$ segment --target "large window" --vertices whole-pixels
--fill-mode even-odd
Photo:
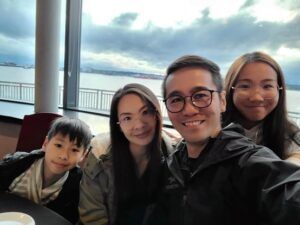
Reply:
[[[81,60],[80,86],[82,102],[79,106],[101,111],[107,109],[105,100],[109,94],[129,82],[136,82],[145,84],[161,96],[161,79],[168,64],[176,58],[185,54],[198,54],[213,60],[219,64],[224,75],[235,58],[245,53],[257,50],[264,51],[274,57],[281,64],[286,76],[286,81],[290,89],[288,93],[288,108],[290,112],[300,113],[300,106],[296,101],[300,96],[300,80],[298,76],[300,69],[300,50],[299,39],[300,31],[298,27],[300,20],[300,5],[296,6],[292,1],[273,1],[269,0],[255,1],[248,1],[244,0],[234,1],[167,0],[163,1],[133,0],[113,0],[109,1],[89,0],[83,0],[82,11]]]
[[[36,14],[36,0],[2,0],[0,3],[0,99],[30,103],[34,103],[35,60]],[[62,92],[63,81],[64,53],[65,26],[66,12],[66,0],[61,0],[61,13],[60,52],[60,70],[59,84]],[[62,96],[59,103],[62,104]]]
[[[110,99],[114,92],[119,88],[130,82],[144,83],[160,97],[162,77],[168,64],[178,57],[185,54],[196,54],[204,56],[218,63],[224,75],[233,60],[244,53],[258,50],[266,52],[275,58],[283,68],[288,86],[288,109],[291,115],[300,114],[300,106],[297,102],[300,96],[300,80],[298,76],[300,69],[300,50],[299,39],[300,5],[292,1],[263,0],[259,1],[251,1],[243,0],[231,1],[217,0],[211,1],[189,0],[164,1],[148,0],[112,0],[108,1],[92,0],[64,0],[62,4],[61,68],[65,68],[65,72],[61,71],[60,85],[65,84],[65,102],[64,107],[87,110],[107,114],[109,110]],[[35,0],[2,0],[0,10],[0,99],[14,98],[21,101],[29,101],[26,92],[15,92],[15,96],[8,96],[7,86],[22,82],[22,91],[32,88],[34,80],[35,38]],[[64,34],[65,24],[67,24],[66,31],[66,44],[64,40]]]
[[[35,0],[21,1],[13,1],[5,0],[0,2],[0,80],[0,98],[9,99],[14,99],[22,101],[30,102],[34,95],[33,82],[34,84],[34,63],[35,59],[34,55],[35,51],[35,16],[36,12],[35,7]],[[27,90],[22,93],[18,87],[22,85]]]

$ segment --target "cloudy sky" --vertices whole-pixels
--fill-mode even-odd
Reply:
[[[98,68],[148,72],[163,74],[168,64],[178,57],[185,54],[196,54],[204,56],[219,64],[224,75],[234,59],[242,54],[258,50],[266,52],[275,58],[282,66],[289,83],[300,83],[298,76],[300,69],[300,1],[296,0],[279,1],[273,0],[168,0],[111,0],[107,1],[93,0],[83,0],[82,41],[81,61],[83,66],[90,66]],[[33,0],[1,0],[0,15],[0,62],[4,60],[14,61],[18,63],[34,63],[34,16],[35,12]]]

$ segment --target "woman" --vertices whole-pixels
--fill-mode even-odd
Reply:
[[[97,137],[93,140],[92,145],[94,149],[87,160],[81,185],[80,204],[79,210],[81,222],[86,225],[119,224],[123,225],[130,224],[143,224],[151,208],[155,202],[156,195],[160,185],[161,164],[162,152],[165,154],[172,150],[171,143],[164,138],[163,145],[161,139],[162,119],[159,102],[156,97],[149,89],[142,85],[138,84],[129,84],[116,92],[112,99],[110,115],[110,139],[104,136]]]
[[[225,80],[225,86],[227,105],[227,109],[223,116],[224,125],[234,122],[241,124],[245,129],[246,136],[252,138],[257,144],[261,144],[266,146],[273,150],[281,159],[298,160],[300,151],[300,135],[299,128],[288,119],[286,104],[286,87],[283,73],[278,63],[267,54],[260,52],[254,52],[243,55],[234,61],[227,74]]]

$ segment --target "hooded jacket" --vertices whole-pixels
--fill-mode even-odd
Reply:
[[[240,133],[240,128],[235,125],[230,125],[221,131],[217,137],[210,140],[208,144],[194,164],[191,171],[185,141],[179,144],[176,151],[167,158],[163,191],[156,211],[160,211],[160,215],[165,216],[167,225],[194,225],[198,224],[205,225],[251,225],[266,224],[271,225],[300,224],[300,168],[294,164],[280,160],[270,149],[255,144]]]
[[[116,207],[114,203],[114,181],[112,160],[112,156],[110,150],[110,139],[108,134],[106,135],[101,134],[92,140],[91,146],[93,150],[89,155],[83,170],[83,176],[81,184],[79,209],[80,217],[80,224],[89,225],[113,225],[116,219]],[[173,142],[162,132],[164,146],[166,151],[165,151],[164,155],[173,152]]]

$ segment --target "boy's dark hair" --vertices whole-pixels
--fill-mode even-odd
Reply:
[[[58,134],[62,134],[64,136],[68,135],[71,142],[76,141],[76,143],[77,147],[84,146],[84,150],[88,149],[92,136],[90,129],[87,124],[80,120],[75,118],[69,118],[65,116],[54,120],[47,135],[47,136],[49,140]]]
[[[177,71],[184,68],[193,68],[191,67],[201,68],[206,70],[210,72],[212,77],[213,82],[216,86],[218,91],[222,91],[223,89],[223,83],[220,72],[220,69],[218,65],[210,60],[196,55],[185,55],[177,59],[172,63],[169,66],[166,71],[166,74],[163,81],[162,86],[163,98],[166,98],[166,81],[168,77],[168,76]]]

